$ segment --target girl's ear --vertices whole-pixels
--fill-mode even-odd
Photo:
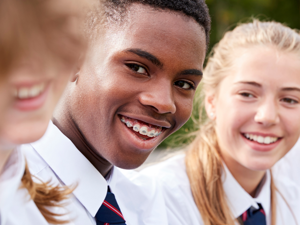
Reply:
[[[211,120],[215,120],[216,118],[216,112],[215,99],[215,95],[211,94],[207,94],[209,95],[206,95],[205,100],[205,106],[206,112],[208,116]]]

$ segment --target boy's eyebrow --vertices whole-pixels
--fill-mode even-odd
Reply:
[[[180,73],[182,75],[194,75],[203,76],[203,72],[197,69],[187,69],[189,70],[185,70]]]
[[[133,53],[150,61],[155,65],[160,67],[161,68],[163,67],[163,63],[156,57],[150,53],[146,51],[136,48],[134,49],[126,49],[125,52],[129,52]]]
[[[129,52],[133,53],[150,61],[155,65],[160,67],[161,68],[163,67],[163,63],[156,57],[150,53],[146,51],[136,48],[132,49],[126,49],[125,52]],[[182,75],[197,75],[201,76],[203,75],[202,71],[195,69],[187,69],[189,70],[185,70],[180,73]]]

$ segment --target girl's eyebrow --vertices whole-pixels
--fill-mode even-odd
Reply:
[[[300,92],[300,88],[296,87],[287,87],[280,89],[283,91],[296,91]]]
[[[261,87],[261,84],[258,83],[253,81],[239,81],[234,83],[235,84],[246,84],[258,87]]]
[[[252,85],[257,87],[261,87],[261,84],[257,83],[258,82],[248,81],[239,81],[233,84],[245,84]],[[284,87],[280,89],[282,90],[280,91],[296,91],[300,92],[300,88],[296,87]]]

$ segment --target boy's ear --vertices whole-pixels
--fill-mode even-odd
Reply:
[[[208,116],[211,120],[215,120],[216,116],[216,112],[215,99],[215,95],[209,94],[211,95],[206,95],[205,100],[205,106],[206,112]]]
[[[72,82],[76,82],[80,74],[80,68],[76,69],[78,70],[75,70],[71,76],[70,82],[71,81]]]

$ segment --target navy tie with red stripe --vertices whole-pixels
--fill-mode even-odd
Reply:
[[[255,209],[252,207],[250,207],[247,211],[243,213],[240,217],[242,220],[244,225],[266,225],[266,219],[265,212],[262,207],[261,204],[258,203],[259,207],[259,209]]]
[[[115,198],[114,194],[109,191],[111,190],[108,190],[106,197],[104,201],[98,211],[95,217],[96,219],[97,225],[126,225],[125,220],[123,216]]]

